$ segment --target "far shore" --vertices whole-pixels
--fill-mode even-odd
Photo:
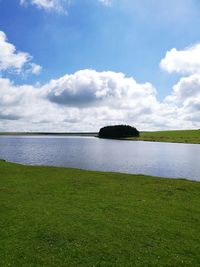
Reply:
[[[34,136],[40,135],[44,135],[45,137],[45,135],[49,136],[53,135],[53,136],[57,135],[55,136],[95,136],[93,137],[98,136],[98,133],[94,132],[65,132],[67,133],[63,132],[0,132],[0,136],[6,135],[17,136],[27,136],[25,135],[29,136],[36,135]]]
[[[158,142],[180,143],[196,144],[200,144],[200,130],[170,130],[168,131],[151,131],[147,132],[143,131],[140,132],[140,137],[131,137],[120,139],[119,140],[141,141]],[[96,132],[0,132],[0,136],[6,135],[15,136],[35,136],[39,135],[46,136],[77,136],[94,137],[98,137],[98,133]]]

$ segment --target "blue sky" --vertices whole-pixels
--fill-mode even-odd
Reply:
[[[181,80],[198,74],[198,68],[194,71],[185,73],[183,64],[187,65],[188,61],[183,56],[180,71],[176,67],[169,71],[168,67],[161,68],[160,63],[166,56],[167,52],[174,48],[178,51],[186,51],[200,42],[200,2],[196,0],[142,0],[112,0],[108,2],[97,0],[34,0],[0,0],[0,29],[6,36],[6,40],[16,48],[16,54],[20,51],[26,52],[32,57],[29,61],[41,66],[41,71],[34,75],[29,72],[25,74],[20,71],[10,71],[9,67],[3,69],[1,73],[2,78],[7,79],[17,87],[27,85],[33,86],[40,84],[41,90],[49,84],[51,79],[58,80],[66,75],[73,74],[81,70],[93,70],[100,74],[104,72],[122,73],[128,78],[132,78],[139,84],[150,83],[156,90],[156,101],[162,104],[171,105],[169,113],[173,113],[172,108],[177,109],[182,105],[186,106],[189,100],[183,100],[174,108],[175,103],[166,103],[166,99],[173,98],[176,93],[172,90],[175,85],[180,84]],[[1,125],[2,130],[10,127],[11,123],[18,129],[23,125],[23,129],[38,129],[32,125],[26,126],[25,119],[23,124],[21,116],[19,121],[5,122]],[[138,118],[137,124],[145,128],[159,128],[159,123],[148,125]],[[74,124],[69,129],[85,129],[81,124]],[[104,121],[97,125],[93,124],[86,128],[90,130],[102,125]],[[190,127],[196,127],[198,122],[189,120]],[[104,123],[113,121],[110,114]],[[40,123],[40,129],[49,130],[49,123],[47,129]],[[57,102],[58,114],[61,106]],[[198,55],[198,48],[193,54]],[[179,128],[187,123],[180,123]],[[104,107],[110,108],[108,102]],[[84,95],[84,87],[80,95]],[[195,112],[195,117],[197,116],[198,108]],[[67,128],[59,126],[61,130]],[[80,109],[79,105],[73,108]],[[117,123],[122,121],[114,119]],[[170,127],[175,127],[172,122]],[[172,61],[165,63],[170,65]],[[130,122],[126,116],[126,122]],[[96,108],[100,106],[96,103]],[[5,113],[5,107],[2,112]]]
[[[174,47],[181,49],[199,41],[200,35],[198,28],[200,24],[200,15],[197,11],[200,7],[199,1],[138,1],[112,1],[112,6],[105,6],[97,1],[91,0],[75,0],[67,9],[68,15],[58,13],[54,11],[48,12],[33,6],[23,6],[19,5],[19,0],[1,0],[0,13],[0,25],[11,42],[21,51],[28,51],[34,58],[34,60],[44,67],[39,79],[41,82],[58,77],[66,73],[72,73],[81,69],[91,68],[100,71],[110,70],[123,73],[133,76],[140,82],[148,81],[159,87],[159,92],[163,97],[169,92],[173,78],[160,70],[159,65],[160,61],[168,50]]]

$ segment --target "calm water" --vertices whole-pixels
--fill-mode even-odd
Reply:
[[[0,136],[0,157],[8,161],[27,164],[40,165],[47,165],[71,167],[103,171],[108,171],[132,173],[138,173],[166,177],[177,177],[200,181],[200,145],[188,144],[156,143],[154,142],[124,141],[100,139],[92,137],[73,137],[41,136]]]

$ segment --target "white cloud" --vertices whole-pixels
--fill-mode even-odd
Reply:
[[[127,78],[123,73],[117,73],[109,71],[105,72],[98,72],[94,70],[82,70],[70,75],[66,75],[57,80],[51,80],[48,84],[44,86],[44,90],[47,91],[47,96],[52,102],[64,105],[75,106],[84,106],[97,105],[105,106],[110,105],[114,107],[119,108],[119,104],[123,109],[129,108],[136,105],[136,100],[139,104],[144,98],[153,101],[152,96],[153,98],[155,94],[155,90],[152,85],[148,83],[144,84],[137,84],[133,78]]]
[[[32,58],[28,53],[24,52],[17,51],[14,45],[8,42],[6,35],[3,31],[0,31],[0,71],[13,71],[17,73],[22,73],[25,69],[34,74],[38,74],[41,70],[41,66],[38,65],[34,63],[30,63],[30,62]]]
[[[23,5],[28,5],[30,4],[35,6],[41,9],[43,9],[47,11],[55,11],[61,13],[67,13],[67,8],[73,0],[20,0],[20,4]],[[113,0],[98,0],[100,3],[106,6],[110,6],[112,1]]]
[[[42,68],[41,66],[34,63],[30,63],[30,72],[34,74],[39,74],[41,72]]]
[[[189,77],[182,77],[177,84],[173,86],[172,94],[166,97],[164,102],[170,107],[171,111],[173,108],[177,110],[177,118],[178,122],[182,121],[188,123],[188,129],[190,124],[199,128],[200,118],[200,44],[195,45],[179,51],[174,48],[166,53],[165,57],[160,64],[161,68],[169,72],[170,73],[174,72],[182,74],[189,74]]]
[[[134,124],[139,122],[140,118],[145,122],[145,117],[149,117],[154,112],[156,101],[154,88],[149,84],[138,84],[131,78],[126,78],[122,73],[106,72],[97,72],[93,70],[84,70],[73,74],[64,76],[57,80],[53,80],[43,86],[18,86],[14,84],[9,80],[4,78],[0,78],[0,128],[7,127],[8,130],[15,125],[17,131],[21,127],[27,130],[34,130],[48,129],[52,131],[63,130],[96,130],[107,123],[134,122]]]
[[[7,40],[6,36],[4,32],[0,31],[0,70],[14,69],[18,71],[20,71],[26,62],[27,63],[30,59],[30,57],[28,53],[21,52],[17,52],[15,46],[7,42]]]
[[[192,121],[200,123],[200,74],[197,74],[186,77],[181,78],[179,82],[173,87],[173,91],[172,94],[165,99],[166,103],[176,105],[174,106],[179,107],[181,113],[181,117],[185,120]]]
[[[178,51],[178,50],[174,48],[167,52],[165,56],[161,61],[160,65],[163,70],[165,70],[170,73],[174,72],[184,74],[189,74],[200,73],[200,44],[196,44],[196,45],[186,48],[183,50]]]
[[[186,81],[182,80],[174,87],[172,95],[167,98],[161,103],[157,100],[155,88],[150,83],[141,84],[137,83],[132,77],[126,77],[123,73],[107,72],[98,72],[94,70],[82,70],[72,74],[66,75],[56,80],[52,80],[48,83],[42,86],[16,85],[9,80],[4,78],[0,78],[0,130],[31,131],[94,131],[105,125],[112,124],[126,123],[135,126],[141,130],[197,128],[199,123],[199,110],[200,104],[199,97],[198,84],[200,77],[192,77]],[[186,93],[191,84],[197,84],[193,91],[187,95]]]
[[[112,2],[112,0],[99,0],[99,2],[106,6],[110,6]]]
[[[188,99],[195,98],[200,98],[200,76],[199,74],[195,74],[188,77],[185,77],[181,78],[179,82],[173,87],[173,96],[175,96],[178,101],[184,101]]]
[[[66,12],[65,7],[65,5],[69,3],[69,0],[20,0],[20,4],[22,5],[26,5],[29,4],[37,6],[37,7],[45,10],[50,11],[54,10],[58,12]]]
[[[194,65],[190,64],[190,69],[194,70],[195,74],[181,78],[179,82],[173,87],[172,93],[161,102],[157,98],[156,90],[151,83],[140,84],[132,77],[128,77],[123,74],[110,71],[98,72],[94,70],[88,69],[78,71],[72,74],[67,74],[58,79],[52,80],[43,85],[38,84],[34,85],[17,85],[9,79],[4,78],[0,78],[0,131],[97,131],[100,127],[111,124],[119,124],[124,123],[133,125],[140,130],[176,129],[199,128],[200,118],[200,75],[197,65],[193,60]],[[27,53],[16,51],[15,46],[7,41],[5,33],[0,32],[0,69],[2,72],[13,70],[19,73],[31,73],[36,74],[40,72],[41,67],[31,62],[31,56]],[[180,58],[180,62],[184,62],[185,58],[184,52]]]

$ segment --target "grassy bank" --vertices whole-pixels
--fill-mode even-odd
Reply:
[[[200,130],[174,130],[172,131],[167,131],[147,132],[141,132],[139,138],[129,138],[127,139],[149,141],[162,142],[166,142],[185,143],[189,143],[200,144]]]
[[[200,266],[200,183],[182,180],[170,179],[163,179],[138,175],[133,175],[95,172],[61,168],[47,167],[32,167],[3,162],[0,163],[0,266],[26,267],[31,266],[137,266],[143,267],[148,266]]]

